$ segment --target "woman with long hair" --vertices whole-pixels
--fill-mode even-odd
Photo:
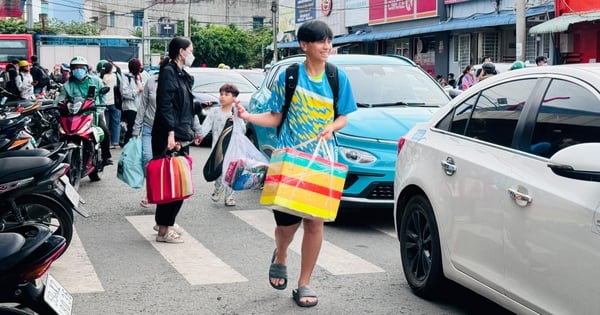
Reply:
[[[174,37],[169,44],[168,57],[164,58],[160,65],[159,77],[157,82],[156,109],[151,135],[152,153],[154,157],[159,157],[164,155],[166,151],[180,150],[187,153],[189,149],[187,145],[182,147],[181,142],[190,142],[194,140],[199,140],[195,135],[193,129],[194,120],[193,97],[191,90],[194,79],[184,70],[184,66],[191,66],[194,60],[192,43],[189,39],[181,37]],[[155,217],[156,224],[155,229],[159,232],[155,241],[170,243],[182,243],[184,239],[180,236],[184,229],[174,228],[175,220],[183,204],[183,200],[168,203],[157,205]]]

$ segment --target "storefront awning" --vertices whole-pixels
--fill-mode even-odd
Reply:
[[[600,11],[593,12],[589,12],[576,14],[565,14],[554,18],[533,27],[529,31],[529,33],[534,34],[549,33],[553,33],[562,32],[568,30],[569,26],[573,24],[590,21],[600,20]]]
[[[333,44],[338,45],[347,43],[383,40],[406,37],[413,35],[425,34],[446,31],[468,29],[516,24],[516,13],[512,10],[507,10],[496,13],[479,14],[468,18],[458,19],[453,19],[447,22],[443,23],[412,28],[405,28],[381,32],[369,32],[358,34],[351,34],[333,39]],[[554,11],[554,5],[540,6],[527,8],[526,15],[528,17],[534,16]]]
[[[293,41],[291,42],[278,42],[277,45],[278,48],[299,48],[299,44],[298,41]],[[272,44],[271,46],[271,51],[272,49]]]

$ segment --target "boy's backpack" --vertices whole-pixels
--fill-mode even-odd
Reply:
[[[115,71],[116,80],[116,84],[113,89],[115,106],[118,110],[122,110],[123,99],[121,91],[121,75],[120,71],[116,72]]]
[[[298,63],[294,63],[287,68],[285,74],[285,95],[284,104],[282,110],[282,118],[280,123],[277,128],[277,135],[279,135],[282,125],[287,116],[293,95],[294,95],[296,86],[298,81],[299,65]],[[333,93],[334,120],[338,116],[337,111],[337,105],[339,90],[339,84],[337,67],[331,63],[327,62],[325,66],[325,73],[329,84]]]

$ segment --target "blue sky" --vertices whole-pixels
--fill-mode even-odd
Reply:
[[[50,18],[54,18],[61,21],[69,22],[71,21],[82,22],[83,18],[83,10],[80,8],[83,8],[83,0],[48,0],[48,12]]]

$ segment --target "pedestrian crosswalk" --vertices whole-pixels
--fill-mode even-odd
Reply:
[[[154,215],[126,216],[126,218],[131,227],[139,233],[141,239],[150,243],[153,249],[167,262],[191,285],[205,285],[227,283],[248,282],[247,278],[218,257],[190,234],[185,234],[185,242],[180,244],[173,244],[159,243],[155,241],[156,233],[152,229],[154,223]],[[72,242],[66,253],[52,265],[50,272],[70,293],[86,293],[103,292],[104,288],[86,252],[84,243],[80,239],[75,229]],[[385,272],[384,269],[324,239],[317,265],[333,275],[343,275],[377,273]],[[271,210],[262,210],[249,210],[229,211],[236,217],[253,228],[273,239],[274,224]],[[303,231],[300,229],[290,247],[290,251],[300,254]],[[393,237],[392,231],[387,228],[382,229],[382,232]],[[198,272],[200,267],[202,272]]]

